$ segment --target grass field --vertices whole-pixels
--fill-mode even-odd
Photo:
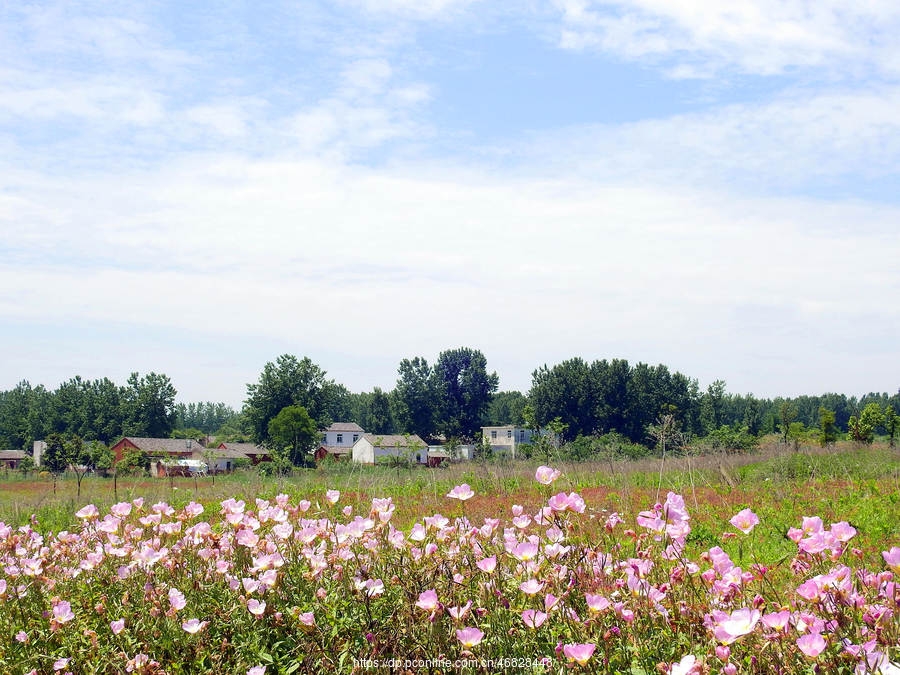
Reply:
[[[74,478],[0,475],[0,596],[10,610],[0,614],[0,672],[19,675],[184,674],[291,675],[298,672],[561,673],[577,672],[688,675],[751,673],[890,673],[900,645],[900,589],[890,580],[900,561],[900,459],[887,447],[787,448],[771,445],[754,454],[671,458],[665,461],[572,463],[546,461],[561,473],[552,486],[536,481],[537,462],[467,463],[434,470],[328,465],[278,479],[249,472],[195,479],[84,478],[79,496]],[[749,508],[760,523],[743,534],[732,519]]]

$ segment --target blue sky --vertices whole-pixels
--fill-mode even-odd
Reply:
[[[664,0],[595,1],[363,0],[253,3],[117,2],[7,3],[0,11],[0,306],[0,389],[25,379],[52,387],[75,374],[124,381],[131,370],[166,372],[184,401],[219,400],[238,406],[265,363],[285,352],[309,356],[354,391],[393,387],[398,360],[465,345],[483,350],[505,388],[527,390],[534,368],[574,356],[663,363],[708,383],[723,378],[731,390],[768,396],[837,391],[854,394],[898,388],[900,167],[900,7],[889,1],[736,0],[726,4]]]

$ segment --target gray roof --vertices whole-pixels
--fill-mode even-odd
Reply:
[[[403,435],[382,435],[365,433],[361,436],[367,440],[375,446],[384,448],[389,447],[406,447],[413,444],[419,444],[425,447],[425,444],[418,435],[410,435],[408,438]]]
[[[0,460],[19,460],[23,459],[29,455],[23,451],[19,450],[0,450]]]
[[[186,439],[156,438],[132,437],[125,437],[125,439],[144,451],[151,455],[164,454],[187,453],[204,449],[196,440]]]
[[[321,445],[320,448],[326,450],[327,453],[335,455],[341,455],[350,453],[352,450],[352,446],[335,446]]]
[[[232,450],[242,453],[247,456],[262,455],[269,455],[271,451],[261,446],[250,443],[221,443],[220,447],[224,446],[225,449]]]
[[[206,455],[207,449],[198,450],[193,452],[191,456],[194,459],[198,459],[202,461],[217,461],[220,459],[250,459],[247,455],[239,451],[231,449],[224,449],[214,448],[207,451],[214,454]]]
[[[365,431],[358,425],[351,422],[336,422],[323,431],[330,432],[351,432],[362,433]]]

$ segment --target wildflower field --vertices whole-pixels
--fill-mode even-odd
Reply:
[[[63,530],[40,521],[0,523],[0,673],[222,673],[242,675],[369,672],[695,673],[900,673],[900,591],[893,578],[900,570],[897,492],[892,480],[811,483],[742,489],[695,485],[680,492],[641,487],[580,486],[557,468],[541,466],[515,491],[505,482],[488,494],[477,479],[381,496],[320,487],[303,494],[296,484],[270,485],[253,495],[204,497],[185,483],[157,501],[130,494],[115,503],[73,505]],[[15,482],[0,487],[13,495]]]

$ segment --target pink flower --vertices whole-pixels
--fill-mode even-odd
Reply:
[[[788,624],[791,614],[787,609],[779,612],[767,614],[761,617],[762,622],[768,627],[773,630],[784,630]]]
[[[132,504],[129,502],[123,502],[113,505],[110,509],[110,513],[113,515],[121,518],[126,517],[131,513],[132,508]]]
[[[120,634],[124,629],[125,622],[123,618],[119,620],[113,621],[110,623],[110,627],[114,635]]]
[[[74,614],[71,610],[71,606],[69,602],[65,601],[61,601],[54,605],[52,611],[54,620],[60,624],[65,623],[75,618]]]
[[[900,548],[896,547],[892,547],[890,551],[882,552],[882,556],[889,568],[896,573],[900,574]]]
[[[594,612],[602,612],[609,608],[611,605],[610,601],[606,598],[600,595],[585,594],[585,598],[589,609]]]
[[[249,669],[248,670],[246,675],[265,675],[266,667],[267,666],[262,665],[258,666],[255,666]]]
[[[457,606],[457,607],[448,608],[448,612],[454,620],[461,621],[465,619],[468,615],[473,603],[470,599],[465,605],[461,607]]]
[[[694,655],[689,654],[683,657],[679,663],[672,663],[670,671],[670,675],[690,675],[696,672],[697,661]]]
[[[303,626],[309,628],[313,627],[316,625],[313,611],[299,614],[298,619]]]
[[[263,600],[262,602],[255,599],[250,599],[247,604],[248,611],[255,616],[259,617],[263,615],[266,608],[266,604]]]
[[[797,639],[797,646],[809,660],[814,660],[826,648],[826,643],[820,634],[806,634]]]
[[[563,653],[570,663],[575,661],[580,665],[585,665],[591,658],[596,647],[596,644],[566,644],[563,648]]]
[[[168,597],[170,602],[171,608],[177,612],[184,608],[186,605],[186,599],[182,592],[172,587],[168,592]]]
[[[71,658],[62,658],[54,662],[53,667],[54,671],[59,671],[65,669],[67,665],[71,660]]]
[[[525,610],[522,614],[522,619],[526,626],[533,628],[539,628],[545,621],[548,615],[544,612],[533,610]]]
[[[336,490],[326,490],[326,498],[328,502],[332,504],[336,504],[340,497],[340,492]]]
[[[716,639],[723,644],[730,644],[739,638],[752,632],[762,616],[758,610],[747,608],[742,608],[734,612],[727,618],[719,622],[714,631]]]
[[[464,483],[453,488],[446,496],[450,498],[458,499],[461,501],[467,500],[474,496],[474,492],[469,485]]]
[[[432,611],[438,608],[439,604],[436,592],[433,588],[420,594],[418,601],[416,602],[416,606],[426,611]]]
[[[23,631],[19,631],[16,635],[15,638],[18,642],[25,643],[29,641],[29,634]]]
[[[469,648],[479,644],[483,638],[484,633],[478,629],[473,627],[456,630],[456,637],[461,642],[464,647]]]
[[[84,519],[91,519],[99,517],[99,512],[96,506],[90,504],[77,511],[75,515],[79,518]]]
[[[740,530],[745,534],[749,534],[760,521],[758,517],[753,513],[751,509],[747,508],[741,511],[733,517],[729,521],[733,526]]]
[[[496,567],[497,561],[496,555],[483,559],[477,562],[476,564],[479,569],[486,573],[490,573],[494,571]]]
[[[541,591],[544,586],[544,582],[539,582],[535,579],[531,579],[526,582],[520,583],[519,589],[528,595],[534,595]]]
[[[535,476],[536,480],[542,484],[549,485],[556,481],[561,476],[561,472],[546,466],[540,466],[537,470]]]
[[[195,634],[204,629],[208,625],[208,621],[202,621],[202,622],[197,619],[191,619],[187,621],[182,623],[182,627],[184,631],[190,634]]]
[[[562,512],[569,510],[579,513],[583,513],[585,509],[585,502],[580,496],[573,492],[568,495],[562,492],[548,499],[548,505],[553,511]]]

